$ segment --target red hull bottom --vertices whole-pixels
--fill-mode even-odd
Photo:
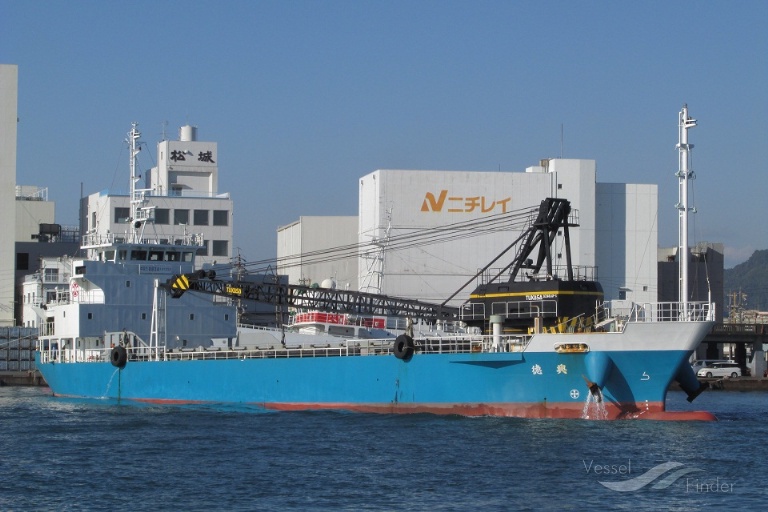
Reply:
[[[562,419],[604,419],[608,420],[637,419],[665,421],[717,421],[713,414],[703,411],[665,411],[663,402],[658,403],[626,404],[606,403],[604,409],[598,410],[595,404],[590,404],[590,408],[586,410],[583,403],[503,404],[366,404],[334,403],[315,404],[311,403],[269,403],[259,404],[267,409],[285,411],[328,410],[341,410],[368,413],[403,414],[425,413],[442,415],[483,416]]]
[[[670,421],[717,421],[716,415],[705,411],[665,411],[663,402],[636,404],[620,404],[608,402],[601,414],[595,415],[596,407],[594,403],[585,411],[584,403],[494,404],[366,404],[342,403],[255,403],[251,404],[270,410],[283,411],[301,411],[340,410],[364,413],[391,414],[416,414],[423,413],[441,415],[457,415],[475,417],[482,416],[561,419],[641,420]],[[146,403],[172,405],[205,404],[209,402],[199,401],[164,399],[130,399],[139,402]]]

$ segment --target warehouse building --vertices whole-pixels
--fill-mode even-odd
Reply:
[[[597,183],[595,160],[578,159],[548,159],[521,172],[378,170],[360,178],[356,238],[359,248],[357,257],[346,253],[342,259],[319,262],[314,260],[296,264],[298,255],[307,252],[335,252],[331,249],[347,244],[351,235],[342,229],[313,230],[313,239],[297,244],[287,244],[286,237],[300,229],[302,220],[278,230],[278,261],[291,261],[291,283],[301,279],[319,283],[328,278],[344,284],[357,282],[357,289],[440,303],[455,294],[452,304],[463,303],[476,284],[472,277],[512,244],[527,227],[525,214],[547,197],[558,197],[570,200],[579,227],[571,229],[571,248],[574,265],[596,268],[607,299],[625,299],[640,302],[657,301],[657,185]],[[561,234],[554,243],[555,263],[565,263],[564,244]],[[515,255],[514,248],[491,266],[503,268]],[[350,260],[357,262],[357,276],[348,272]],[[278,265],[279,273],[287,273]]]

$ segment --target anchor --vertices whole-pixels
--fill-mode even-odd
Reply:
[[[600,391],[598,384],[593,382],[589,380],[586,376],[582,375],[583,378],[590,392],[597,402],[602,402],[602,394]]]

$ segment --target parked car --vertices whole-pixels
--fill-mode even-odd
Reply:
[[[702,360],[695,360],[691,365],[694,373],[698,374],[699,370],[705,367],[712,367],[716,363],[732,363],[735,361],[719,359],[704,359]]]
[[[709,378],[716,377],[727,377],[736,378],[742,375],[741,369],[738,364],[731,362],[718,362],[716,363],[712,363],[711,366],[706,366],[700,369],[697,373],[698,377],[705,377]]]

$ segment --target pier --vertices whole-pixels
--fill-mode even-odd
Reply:
[[[26,371],[0,371],[0,387],[5,386],[45,386],[47,385],[39,371],[35,370],[30,370]]]
[[[732,345],[729,349],[729,357],[741,367],[743,375],[758,378],[768,377],[766,370],[768,366],[766,362],[763,346],[768,343],[768,324],[760,323],[721,323],[715,325],[711,331],[702,342],[702,346],[706,348],[705,356],[701,356],[701,350],[697,351],[700,357],[708,359],[725,359],[720,345]],[[751,376],[746,373],[746,369],[755,370]],[[748,347],[751,348],[749,356],[747,352]]]

